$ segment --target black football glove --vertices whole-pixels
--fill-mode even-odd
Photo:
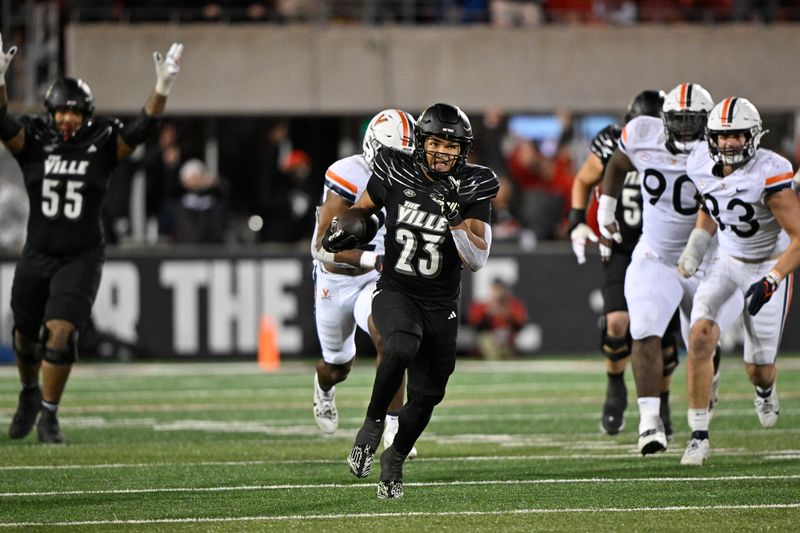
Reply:
[[[774,275],[770,273],[750,286],[745,295],[745,299],[751,298],[747,307],[749,314],[755,316],[759,311],[770,299],[777,290],[780,280]]]
[[[329,252],[337,252],[351,249],[357,247],[359,243],[357,236],[345,232],[344,228],[338,228],[338,217],[333,217],[331,223],[326,230],[322,239],[322,247]]]
[[[448,178],[437,181],[434,185],[430,195],[432,200],[440,206],[442,214],[448,221],[449,227],[455,227],[462,223],[463,219],[460,214],[459,190],[460,182],[452,176],[448,176]]]
[[[383,254],[379,254],[376,258],[374,269],[378,272],[382,272],[384,264],[384,256]]]

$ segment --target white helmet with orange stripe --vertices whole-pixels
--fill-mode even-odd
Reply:
[[[661,115],[665,125],[667,140],[667,147],[674,152],[689,153],[697,142],[703,138],[708,114],[713,107],[714,103],[709,92],[700,85],[695,83],[681,83],[668,93],[664,99]]]
[[[745,98],[728,97],[714,107],[708,117],[706,132],[710,155],[715,162],[734,167],[740,166],[754,156],[764,132],[760,115],[754,105]],[[734,143],[730,144],[726,143],[726,147],[720,147],[718,138],[721,134],[734,136],[740,134],[745,135],[743,144]]]
[[[408,113],[398,109],[386,109],[375,115],[368,124],[363,141],[363,154],[368,165],[372,167],[373,160],[379,150],[385,147],[393,148],[411,154],[414,146],[413,139],[413,117]]]

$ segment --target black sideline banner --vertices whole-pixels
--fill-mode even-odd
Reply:
[[[267,255],[255,253],[251,255],[207,250],[194,254],[155,250],[134,252],[114,251],[109,253],[93,314],[95,327],[139,348],[137,354],[153,358],[255,357],[260,316],[269,315],[277,326],[280,351],[285,358],[319,355],[313,316],[313,286],[311,263],[305,253]],[[600,294],[601,270],[597,257],[590,257],[586,265],[578,266],[571,252],[566,248],[551,253],[517,254],[495,253],[483,269],[474,275],[465,270],[461,306],[463,323],[471,298],[485,296],[493,279],[502,277],[528,306],[529,324],[519,337],[524,351],[530,354],[597,352],[599,343],[598,318],[603,303]],[[0,265],[0,344],[10,345],[12,321],[9,302],[14,269],[13,258],[4,258]],[[800,311],[793,309],[784,332],[782,351],[800,351],[800,336],[795,325]]]

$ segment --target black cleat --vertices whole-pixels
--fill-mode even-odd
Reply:
[[[371,472],[375,453],[379,445],[384,429],[384,421],[378,421],[366,419],[357,435],[352,449],[348,457],[347,462],[351,473],[357,477],[364,478],[368,476]]]
[[[371,472],[374,460],[374,455],[376,450],[369,445],[360,445],[356,444],[353,447],[348,457],[347,462],[351,473],[357,477],[362,478],[368,477]]]
[[[403,497],[403,466],[406,456],[396,452],[394,445],[384,450],[380,460],[381,470],[380,481],[378,485],[377,497],[383,499],[399,499]]]
[[[37,426],[38,435],[40,442],[51,444],[65,444],[65,437],[60,428],[56,413],[47,409],[43,408],[41,412]]]
[[[601,423],[601,428],[607,435],[615,435],[619,433],[623,430],[625,424],[624,419],[624,412],[627,406],[627,390],[623,380],[618,381],[609,379],[607,387],[606,398],[603,408]]]
[[[378,485],[377,497],[380,499],[403,499],[403,481],[380,481]]]
[[[38,385],[34,388],[28,389],[24,389],[20,392],[18,405],[9,428],[9,437],[12,439],[20,439],[28,435],[32,430],[41,407],[42,395],[41,390]]]

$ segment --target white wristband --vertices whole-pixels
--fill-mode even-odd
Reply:
[[[363,251],[360,257],[359,262],[361,267],[366,268],[375,268],[376,263],[378,254],[374,252],[368,251]]]
[[[768,280],[773,283],[776,287],[779,285],[783,278],[780,274],[780,273],[773,269],[766,276],[767,280]]]

